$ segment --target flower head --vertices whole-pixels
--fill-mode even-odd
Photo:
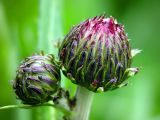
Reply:
[[[87,20],[72,28],[71,30],[64,39],[60,48],[59,53],[60,59],[65,69],[64,74],[71,79],[73,83],[80,85],[94,92],[112,90],[118,88],[123,82],[127,77],[129,75],[132,57],[131,52],[131,48],[126,34],[122,25],[118,24],[116,20],[112,17],[106,19],[105,16],[100,16],[96,17]]]
[[[17,74],[13,84],[13,89],[14,87],[15,92],[19,99],[21,99],[24,104],[30,104],[32,105],[46,102],[52,99],[52,95],[59,89],[60,79],[60,68],[59,66],[52,55],[34,55],[30,57],[28,57],[26,58],[17,69]]]

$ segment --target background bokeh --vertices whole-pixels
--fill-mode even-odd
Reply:
[[[128,86],[115,91],[98,94],[96,94],[93,103],[90,118],[90,120],[160,120],[160,44],[160,1],[158,0],[108,0],[47,0],[53,3],[51,5],[46,3],[46,9],[51,8],[49,14],[44,13],[45,19],[51,22],[55,21],[48,33],[48,26],[47,22],[39,22],[41,9],[40,11],[40,2],[44,1],[46,0],[0,0],[0,106],[18,103],[11,86],[11,80],[13,80],[15,76],[15,72],[20,60],[27,56],[31,55],[38,50],[37,46],[40,33],[39,32],[39,23],[44,27],[42,34],[50,35],[49,39],[53,38],[52,41],[62,39],[72,26],[88,18],[106,13],[106,15],[115,17],[118,21],[124,25],[129,37],[131,40],[132,48],[137,48],[142,49],[142,53],[136,56],[133,61],[133,66],[140,66],[141,68],[139,73],[134,78],[130,78]],[[31,118],[32,110],[10,109],[12,110],[6,110],[0,111],[0,120],[30,120]],[[57,54],[57,50],[53,50],[53,54]]]

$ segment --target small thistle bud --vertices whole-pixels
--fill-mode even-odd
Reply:
[[[60,68],[58,64],[54,59],[54,56],[50,55],[32,55],[34,56],[28,57],[27,57],[21,64],[18,68],[16,77],[13,83],[13,87],[18,98],[21,99],[24,104],[29,104],[33,105],[43,103],[48,101],[52,99],[52,95],[59,89],[60,83]]]
[[[72,28],[71,30],[64,39],[59,50],[59,56],[62,63],[64,67],[63,71],[65,75],[71,79],[73,83],[83,86],[90,90],[95,92],[111,90],[118,88],[124,81],[129,76],[128,74],[132,72],[132,76],[134,71],[136,73],[138,72],[134,69],[130,69],[132,57],[131,52],[131,48],[126,34],[123,26],[117,23],[113,17],[107,18],[103,16],[98,16],[100,17],[95,17],[87,20]]]

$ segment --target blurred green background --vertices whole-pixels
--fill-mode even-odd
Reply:
[[[18,103],[11,86],[11,81],[15,76],[15,72],[20,60],[27,56],[31,55],[38,50],[37,45],[39,39],[50,39],[54,41],[62,39],[72,26],[77,24],[83,20],[102,14],[105,12],[107,16],[114,16],[118,21],[124,25],[129,37],[131,40],[132,48],[138,48],[143,50],[142,53],[136,56],[133,61],[133,66],[140,66],[141,68],[140,73],[133,78],[128,79],[130,84],[127,87],[117,90],[100,94],[96,94],[93,103],[90,118],[90,120],[160,120],[160,74],[159,72],[160,62],[160,0],[84,0],[13,0],[0,0],[0,106]],[[30,120],[31,118],[32,110],[22,110],[13,109],[7,110],[0,111],[0,120]],[[39,20],[41,14],[45,20]],[[57,54],[56,49],[53,49],[53,54]],[[45,3],[45,7],[42,11],[41,8]],[[41,25],[42,31],[39,30]]]

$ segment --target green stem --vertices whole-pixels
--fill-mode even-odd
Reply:
[[[57,52],[53,47],[53,40],[55,41],[57,38],[61,36],[61,30],[60,17],[61,3],[60,5],[61,0],[39,0],[39,16],[38,33],[38,51],[40,51],[42,50],[47,53],[57,53]],[[35,109],[33,112],[33,119],[36,120],[56,120],[56,113],[55,109],[54,109],[50,107],[47,107],[43,108]]]
[[[53,54],[53,52],[55,56],[57,56],[58,50],[54,48],[54,43],[56,43],[58,39],[62,36],[62,31],[61,18],[62,0],[40,0],[40,7],[39,24],[38,43],[38,50],[44,50],[45,52]]]
[[[52,114],[51,110],[52,112],[52,109],[55,110],[54,109],[49,107],[47,105],[46,107],[42,107],[35,109],[33,109],[32,115],[32,119],[37,120],[55,120],[54,117],[55,119],[54,115],[54,110]]]
[[[73,120],[88,120],[89,118],[90,111],[94,95],[94,93],[90,91],[83,87],[78,86],[76,95],[77,103],[76,101],[76,106],[73,111],[74,111],[75,114],[72,115],[70,119]]]
[[[53,104],[49,103],[43,103],[45,104],[33,105],[27,105],[23,104],[19,105],[9,105],[1,107],[0,106],[0,110],[2,110],[16,108],[30,109],[40,107],[53,107],[62,112],[64,112],[62,113],[69,115],[67,114],[71,114],[72,113],[63,107],[57,106]]]

